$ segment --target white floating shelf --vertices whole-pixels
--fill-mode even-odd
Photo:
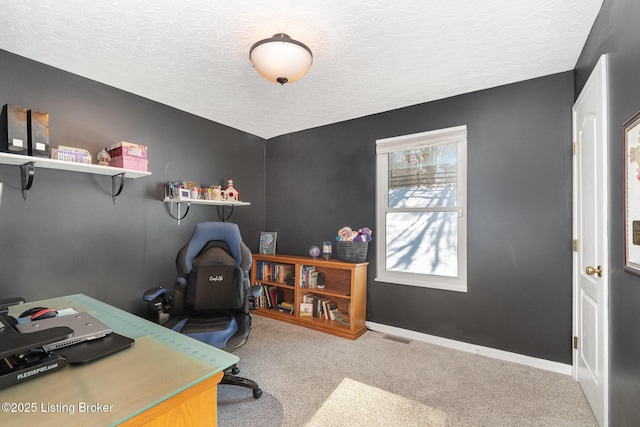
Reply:
[[[107,166],[70,162],[42,157],[21,155],[9,153],[0,152],[0,164],[19,166],[21,171],[22,191],[23,198],[26,202],[28,192],[31,188],[35,174],[35,170],[39,168],[60,170],[92,174],[108,176],[112,177],[112,198],[115,205],[116,198],[121,192],[123,188],[125,178],[138,178],[151,175],[151,172],[127,169]]]
[[[169,203],[185,203],[205,205],[230,206],[248,206],[252,203],[249,202],[235,201],[229,201],[225,200],[221,201],[216,200],[194,199],[185,199],[165,198],[162,202]]]
[[[54,169],[101,175],[113,176],[123,174],[125,178],[138,178],[151,175],[152,172],[127,169],[115,167],[90,164],[70,162],[42,157],[18,155],[9,153],[0,153],[0,164],[15,165],[21,166],[27,163],[34,163],[36,168]]]
[[[247,202],[223,200],[190,199],[164,198],[163,203],[170,203],[172,207],[174,202],[177,207],[177,215],[173,215],[171,206],[169,212],[172,217],[177,220],[178,227],[180,224],[181,220],[185,218],[189,211],[191,204],[204,205],[208,205],[222,207],[222,212],[221,218],[223,222],[230,218],[231,214],[227,216],[224,215],[224,207],[232,207],[231,211],[232,213],[235,206],[248,206],[252,203]],[[187,203],[186,211],[182,215],[181,212],[180,205]],[[218,214],[220,217],[220,213],[218,210]]]

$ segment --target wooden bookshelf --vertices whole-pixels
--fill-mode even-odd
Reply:
[[[252,254],[251,284],[261,284],[264,290],[261,303],[254,313],[349,339],[356,339],[366,331],[366,311],[367,263],[351,263],[335,260],[316,259],[298,256]],[[300,315],[301,302],[314,296],[320,300],[324,299],[336,306],[340,320],[331,320],[324,317],[305,317]],[[275,307],[269,308],[270,302],[265,294],[273,290],[280,300],[293,303],[293,313],[284,312]],[[310,268],[324,276],[324,288],[312,287],[309,275],[303,275],[303,271]],[[285,283],[287,276],[291,278]]]

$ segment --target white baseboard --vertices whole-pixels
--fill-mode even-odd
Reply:
[[[496,349],[472,344],[413,331],[368,321],[367,320],[366,325],[370,330],[405,338],[424,342],[449,348],[479,355],[515,363],[567,375],[572,375],[572,366],[567,364],[560,363]]]

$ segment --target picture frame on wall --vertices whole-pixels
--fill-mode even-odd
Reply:
[[[624,187],[624,221],[625,237],[624,270],[636,275],[640,277],[640,111],[639,111],[623,124],[624,133]]]
[[[277,232],[261,232],[259,246],[259,253],[262,254],[275,255],[276,251]]]

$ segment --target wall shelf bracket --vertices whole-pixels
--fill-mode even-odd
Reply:
[[[218,206],[218,216],[221,220],[223,222],[229,220],[233,213],[234,207],[233,205],[229,206],[232,208],[227,216],[225,216],[225,208],[226,206],[222,205],[224,206]]]
[[[26,201],[28,197],[28,191],[32,188],[33,181],[35,174],[35,162],[27,162],[27,163],[20,165],[21,172],[22,194],[24,200]]]
[[[189,211],[191,203],[187,202],[186,205],[186,209],[183,215],[181,217],[181,207],[182,203],[178,202],[174,204],[178,205],[177,206],[177,210],[176,208],[177,214],[173,216],[173,204],[175,203],[170,203],[169,212],[172,217],[177,220],[177,223],[179,227],[180,225],[181,220],[185,218],[187,215]]]
[[[120,195],[123,189],[125,180],[125,175],[124,173],[121,173],[111,176],[112,180],[112,196],[113,204],[117,203],[116,202],[116,197]],[[117,181],[119,180],[119,186],[117,182]]]

